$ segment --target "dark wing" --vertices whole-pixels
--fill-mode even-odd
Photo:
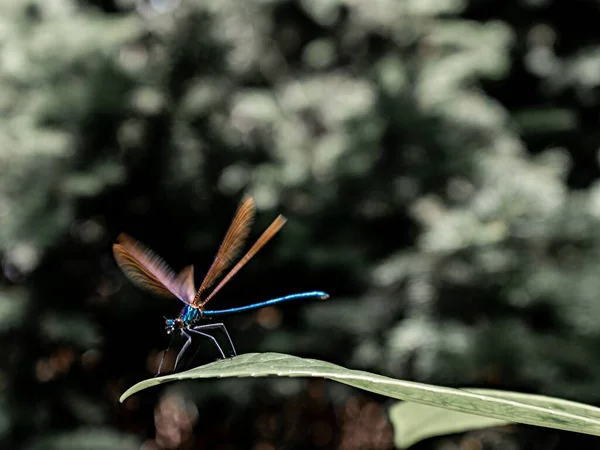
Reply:
[[[194,280],[194,274],[192,264],[183,269],[177,276],[175,282],[179,289],[181,296],[185,299],[186,303],[190,304],[194,298],[196,291]]]
[[[204,293],[222,274],[225,269],[230,266],[248,236],[255,214],[255,205],[254,200],[250,197],[246,197],[241,203],[224,238],[212,264],[207,273],[199,289],[195,295],[193,305],[202,298]]]
[[[251,259],[284,225],[286,221],[285,216],[279,215],[265,231],[243,257],[231,270],[215,288],[207,298],[203,302],[199,296],[200,290],[196,295],[192,303],[201,309],[226,283]]]
[[[117,263],[128,278],[137,285],[158,295],[169,297],[176,297],[187,303],[189,302],[182,296],[177,284],[174,273],[162,259],[148,248],[128,235],[121,233],[118,238],[118,243],[113,245],[113,253]]]

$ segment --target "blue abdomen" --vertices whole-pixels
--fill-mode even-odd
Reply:
[[[200,310],[192,307],[188,305],[186,305],[181,312],[180,317],[186,327],[191,325],[199,320],[201,316]]]

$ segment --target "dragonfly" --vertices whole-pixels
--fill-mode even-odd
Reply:
[[[176,369],[182,357],[192,342],[192,335],[199,335],[212,341],[225,360],[225,353],[217,340],[206,331],[219,330],[227,337],[231,356],[238,355],[226,327],[223,323],[200,323],[202,320],[261,308],[296,299],[327,299],[330,295],[321,291],[301,292],[243,306],[219,310],[206,310],[205,306],[253,257],[268,242],[278,233],[286,222],[285,216],[279,215],[263,233],[246,253],[216,285],[215,284],[233,263],[240,252],[249,234],[255,215],[256,209],[254,199],[249,196],[242,199],[212,263],[198,289],[195,286],[193,265],[187,266],[177,274],[167,265],[163,259],[141,243],[125,233],[121,233],[113,247],[113,253],[117,264],[128,278],[136,285],[159,296],[177,298],[185,304],[178,317],[171,319],[165,318],[165,328],[168,335],[181,334],[186,340],[176,358],[174,369]],[[157,376],[160,372],[165,353],[159,365]]]

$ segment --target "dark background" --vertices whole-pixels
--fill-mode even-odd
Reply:
[[[0,5],[0,252],[2,263],[0,291],[0,442],[2,448],[53,449],[392,449],[392,429],[385,414],[392,401],[324,380],[284,379],[221,380],[171,384],[148,390],[119,405],[118,398],[131,384],[153,375],[168,341],[162,316],[175,317],[182,304],[141,292],[124,277],[112,259],[111,246],[119,232],[127,231],[162,255],[176,271],[193,262],[199,285],[242,195],[253,194],[259,209],[252,240],[281,212],[289,219],[282,231],[210,304],[216,310],[306,290],[324,290],[332,296],[327,302],[301,301],[225,319],[239,353],[273,351],[320,359],[397,378],[438,384],[517,390],[600,404],[600,190],[598,169],[600,80],[600,3],[585,0],[304,0],[139,0],[1,0]],[[415,449],[551,449],[598,448],[598,438],[531,427],[519,426],[426,440]],[[210,362],[218,356],[210,345],[202,341],[195,364]]]

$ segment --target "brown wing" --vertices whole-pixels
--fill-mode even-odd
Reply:
[[[198,308],[202,308],[240,269],[277,233],[283,226],[286,221],[285,216],[279,215],[265,231],[243,257],[231,270],[215,288],[207,298],[203,302],[199,296],[200,290],[196,295],[193,301],[193,305],[198,305]]]
[[[204,293],[221,275],[224,270],[230,266],[248,236],[255,214],[255,204],[253,198],[247,196],[241,203],[224,238],[212,264],[195,296],[194,305],[198,305],[195,302],[202,298]]]
[[[181,296],[185,299],[186,303],[191,303],[196,293],[196,290],[194,282],[194,277],[193,266],[191,265],[183,269],[177,276],[175,282],[179,289]]]
[[[182,296],[175,280],[175,274],[163,260],[149,249],[142,244],[126,234],[122,233],[118,238],[118,243],[113,245],[113,252],[116,262],[128,278],[138,286],[161,296],[176,297],[187,303],[188,301]]]

